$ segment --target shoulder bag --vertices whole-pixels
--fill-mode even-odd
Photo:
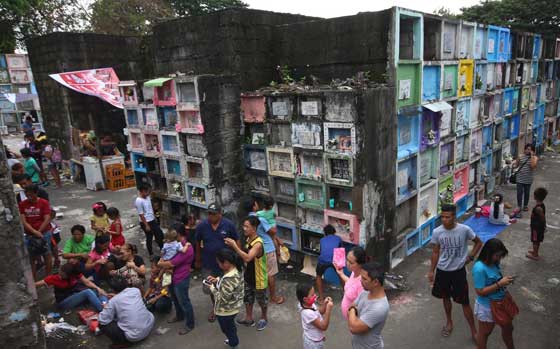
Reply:
[[[519,315],[519,309],[509,292],[506,292],[505,297],[501,300],[491,300],[491,310],[494,322],[500,326],[506,326],[511,324],[515,316]]]
[[[511,174],[510,179],[509,177],[509,182],[512,184],[516,184],[517,182],[517,175],[519,171],[523,168],[528,161],[529,161],[530,157],[526,159],[521,166],[519,166],[515,172]]]

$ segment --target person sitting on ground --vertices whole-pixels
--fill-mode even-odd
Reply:
[[[296,294],[299,303],[298,306],[301,316],[301,322],[303,330],[303,349],[324,349],[325,336],[324,333],[328,328],[332,311],[334,304],[331,298],[327,297],[323,303],[318,309],[316,305],[317,297],[315,293],[314,288],[311,283],[301,283],[297,285]]]
[[[107,293],[102,289],[82,275],[76,266],[70,263],[63,264],[57,274],[49,275],[42,280],[35,283],[36,288],[44,286],[54,288],[55,300],[58,308],[64,311],[75,308],[85,303],[89,303],[98,313],[103,309],[103,304],[107,303],[108,299]]]
[[[231,348],[238,348],[239,340],[234,319],[238,313],[243,304],[244,285],[241,274],[243,267],[243,262],[238,255],[229,249],[221,249],[216,255],[217,261],[224,274],[222,277],[215,277],[209,276],[205,281],[210,284],[210,290],[214,296],[215,302],[214,311],[222,332],[227,338],[224,343]]]
[[[93,271],[93,277],[95,282],[97,283],[101,280],[106,280],[108,277],[108,273],[109,271],[106,265],[108,259],[111,254],[110,245],[110,240],[108,235],[98,235],[95,240],[94,248],[89,252],[87,261],[85,264],[85,271]]]
[[[109,218],[107,214],[107,206],[103,202],[99,201],[92,205],[93,214],[90,218],[91,226],[92,231],[96,231],[96,235],[100,233],[104,235],[106,231],[110,226]]]
[[[341,309],[343,317],[347,320],[349,307],[353,304],[363,289],[361,282],[361,276],[362,267],[367,261],[365,250],[362,247],[356,246],[347,254],[346,261],[348,270],[352,273],[349,277],[344,274],[344,268],[337,268],[337,272],[342,284],[344,288],[344,295],[341,304]]]
[[[160,269],[157,264],[160,260],[160,256],[152,256],[151,261],[151,275],[148,288],[144,294],[144,297],[148,310],[152,312],[168,314],[172,308],[172,302],[169,293],[168,287],[163,287],[161,278],[160,277]]]
[[[152,330],[155,322],[154,315],[148,311],[144,303],[140,289],[133,287],[129,287],[128,281],[121,277],[115,277],[111,279],[110,285],[117,294],[109,300],[99,315],[99,322],[102,333],[108,337],[112,342],[112,348],[122,348],[130,346],[134,343],[140,342],[148,336]]]
[[[16,175],[12,174],[12,179],[13,183],[18,185],[22,189],[18,191],[18,195],[15,197],[18,203],[26,199],[25,193],[23,189],[28,186],[33,184],[30,175],[24,174]],[[38,197],[49,201],[49,194],[42,188],[38,186]]]
[[[145,280],[146,270],[145,264],[143,258],[137,255],[138,252],[136,246],[129,243],[127,243],[120,248],[119,255],[112,254],[109,258],[108,269],[111,277],[120,276],[126,279],[130,287],[136,287],[143,290]]]
[[[64,244],[62,257],[65,259],[76,259],[82,266],[82,268],[85,267],[85,263],[89,257],[89,253],[92,249],[93,244],[95,240],[95,236],[86,233],[86,228],[82,225],[73,225],[70,230],[72,236]]]
[[[109,228],[104,231],[111,236],[111,244],[115,247],[119,247],[125,244],[125,239],[123,233],[123,227],[121,222],[120,213],[118,209],[114,207],[107,208],[107,215],[111,222],[111,224]]]
[[[515,223],[516,221],[514,218],[513,220],[504,212],[504,208],[513,208],[510,204],[504,202],[502,194],[498,193],[493,196],[493,202],[490,206],[490,212],[488,220],[490,224],[499,225],[508,225],[511,223]]]
[[[540,260],[539,251],[540,245],[544,239],[544,235],[547,227],[546,220],[546,208],[544,204],[544,201],[548,194],[548,191],[544,188],[541,187],[534,190],[534,197],[536,204],[532,211],[531,216],[530,224],[531,236],[531,241],[533,246],[532,250],[529,250],[526,257],[533,260]]]
[[[179,241],[179,236],[175,230],[169,229],[164,236],[164,244],[162,250],[161,249],[162,254],[161,259],[164,261],[169,261],[175,257],[179,253],[186,253],[190,246],[188,243],[184,245]],[[160,275],[159,275],[162,280],[164,286],[167,286],[171,284],[171,280],[173,269],[171,268],[161,268]]]
[[[27,199],[19,203],[19,208],[20,216],[25,232],[25,241],[31,260],[32,275],[35,281],[37,277],[36,263],[43,257],[45,261],[47,275],[52,274],[52,247],[51,242],[52,234],[50,230],[51,212],[49,202],[38,197],[38,186],[34,184],[25,187],[25,194]]]
[[[31,179],[34,184],[39,184],[41,181],[40,176],[41,170],[37,162],[32,156],[31,150],[29,148],[25,148],[20,150],[20,152],[24,160],[23,167],[24,165],[25,172]]]
[[[25,169],[23,164],[19,161],[17,163],[13,163],[10,167],[11,174],[14,175],[20,175],[25,174]]]
[[[332,263],[333,259],[334,249],[342,246],[342,240],[336,233],[335,229],[332,225],[328,224],[323,228],[324,236],[320,240],[320,253],[316,269],[316,279],[315,283],[319,296],[319,303],[322,303],[324,299],[323,282],[322,278],[327,269],[331,268],[336,271],[336,269]]]

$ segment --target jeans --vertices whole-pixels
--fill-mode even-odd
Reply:
[[[175,308],[176,314],[177,319],[185,319],[185,326],[190,329],[193,329],[195,325],[194,322],[194,313],[193,308],[191,302],[189,298],[189,288],[190,278],[188,277],[178,283],[171,286],[170,288],[170,292],[173,303]]]
[[[527,207],[530,197],[530,192],[531,184],[527,184],[517,183],[517,204],[519,208]]]
[[[230,347],[235,348],[239,343],[239,339],[237,335],[237,331],[234,319],[236,318],[236,314],[228,316],[216,316],[218,322],[221,330],[227,338],[229,343],[228,343]]]
[[[90,289],[86,289],[72,295],[64,299],[62,302],[58,303],[58,307],[63,310],[67,310],[75,308],[83,303],[88,302],[94,307],[97,312],[101,312],[103,309],[102,303],[109,301],[106,296],[100,295],[98,296],[94,291]]]
[[[124,332],[118,325],[116,321],[113,321],[106,325],[101,325],[100,323],[100,328],[103,334],[105,334],[111,340],[113,344],[130,344],[130,343],[126,337]]]
[[[156,313],[164,314],[168,314],[171,310],[172,306],[172,300],[168,297],[162,297],[155,302],[155,304],[149,304],[147,307],[149,311]]]
[[[156,241],[161,250],[163,246],[163,233],[159,225],[156,220],[154,220],[147,223],[150,227],[150,231],[146,231],[145,226],[142,222],[141,227],[144,232],[146,236],[146,245],[149,255],[153,255],[152,240],[153,242],[154,236]]]

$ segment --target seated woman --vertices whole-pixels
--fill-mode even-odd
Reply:
[[[102,310],[104,304],[108,301],[107,294],[100,288],[81,274],[77,266],[68,263],[61,266],[58,274],[49,275],[42,280],[35,283],[36,287],[46,286],[47,287],[54,287],[54,293],[57,306],[62,310],[70,310],[84,303],[89,303],[98,313]]]
[[[113,255],[108,259],[110,263],[108,266],[111,277],[120,276],[126,279],[129,287],[136,287],[143,291],[145,281],[146,269],[144,261],[141,257],[137,255],[137,250],[136,246],[129,243],[127,243],[121,247],[119,256]]]
[[[507,225],[511,223],[515,223],[516,219],[510,219],[510,217],[505,213],[504,208],[513,208],[510,204],[504,202],[502,194],[496,193],[493,198],[493,202],[490,206],[489,223],[496,225]]]
[[[104,309],[99,313],[99,323],[102,331],[113,343],[112,347],[127,347],[146,338],[150,333],[154,326],[154,315],[148,311],[144,303],[141,292],[136,288],[132,287],[128,287],[128,282],[122,277],[117,276],[112,278],[110,284],[117,295],[110,299]]]
[[[95,239],[94,235],[86,234],[86,228],[82,225],[74,225],[71,229],[71,238],[67,240],[63,248],[63,252],[62,257],[65,259],[76,259],[85,266],[85,262],[88,260],[91,249]]]
[[[95,239],[95,244],[93,249],[89,252],[87,260],[85,264],[85,268],[86,272],[93,271],[94,280],[97,284],[98,281],[107,279],[109,275],[108,273],[109,271],[106,264],[109,260],[109,256],[111,255],[110,246],[110,235],[98,235]]]
[[[160,268],[157,265],[161,257],[157,256],[153,256],[151,259],[151,276],[149,282],[149,286],[148,290],[144,293],[144,298],[146,302],[148,310],[152,312],[163,313],[169,313],[172,307],[172,303],[169,295],[169,291],[167,287],[162,287],[162,280],[159,276],[160,272]]]

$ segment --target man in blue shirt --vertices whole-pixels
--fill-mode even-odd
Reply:
[[[239,237],[235,226],[232,221],[223,217],[221,208],[217,204],[213,203],[208,206],[208,218],[199,223],[195,229],[196,249],[196,257],[197,255],[196,267],[199,268],[202,264],[202,274],[205,280],[208,276],[219,277],[222,273],[216,261],[216,253],[220,250],[227,247],[224,241],[225,238],[230,238],[237,241],[238,246],[240,246]],[[204,293],[209,294],[214,305],[214,298],[208,287],[203,286]],[[208,317],[208,321],[214,322],[216,318],[213,309]]]
[[[324,299],[323,286],[323,282],[322,278],[327,269],[331,268],[335,270],[333,263],[332,264],[333,259],[334,249],[337,248],[342,247],[342,239],[337,235],[335,229],[332,225],[328,224],[323,228],[324,237],[320,239],[320,254],[318,259],[318,263],[316,267],[316,288],[319,294],[319,300],[321,303]]]
[[[275,275],[279,273],[276,249],[274,242],[274,238],[276,231],[276,227],[270,225],[266,219],[262,217],[256,217],[259,219],[260,223],[257,229],[257,235],[263,240],[264,246],[264,251],[266,255],[268,282],[268,286],[270,293],[270,301],[277,304],[281,304],[285,302],[285,298],[282,296],[277,296],[275,292]],[[244,208],[248,213],[249,216],[257,216],[256,212],[259,210],[259,205],[257,201],[251,198],[244,203]]]

